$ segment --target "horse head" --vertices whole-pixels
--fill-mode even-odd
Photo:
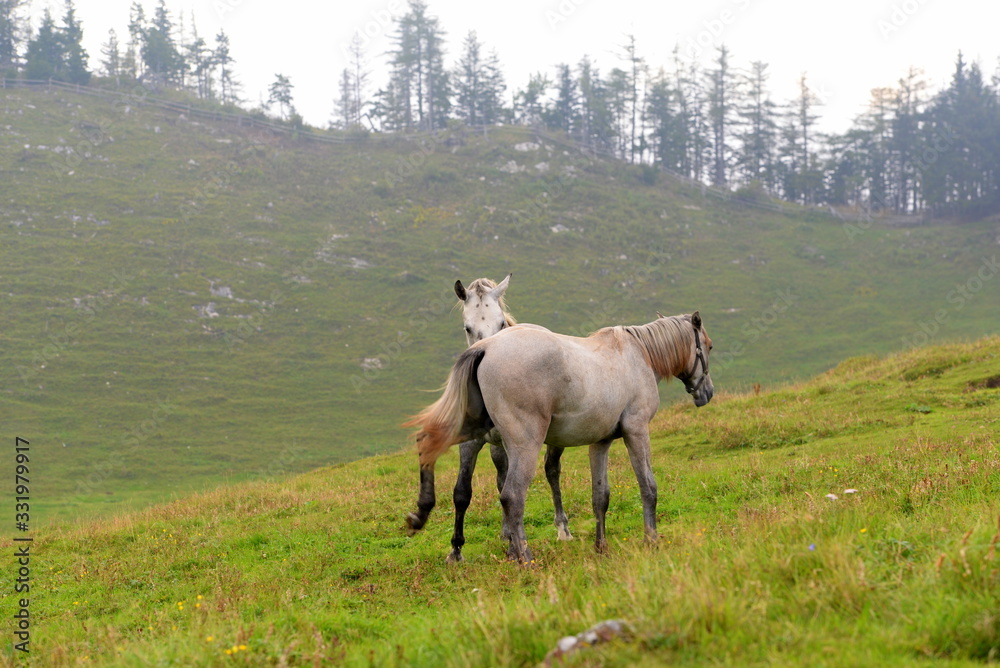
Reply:
[[[506,311],[503,296],[509,284],[511,274],[509,274],[498,284],[487,278],[476,279],[466,288],[459,279],[454,285],[456,294],[463,304],[463,319],[468,345],[471,345],[500,331],[514,322]]]
[[[714,393],[714,387],[709,372],[709,355],[712,348],[712,342],[704,328],[699,311],[695,311],[690,317],[691,324],[694,330],[693,345],[686,370],[677,377],[684,383],[686,391],[691,395],[696,406],[701,407],[710,401]]]

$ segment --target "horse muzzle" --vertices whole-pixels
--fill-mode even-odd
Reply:
[[[687,389],[688,392],[691,396],[696,407],[702,407],[710,402],[714,394],[714,387],[710,377],[706,374],[700,378],[698,384]]]

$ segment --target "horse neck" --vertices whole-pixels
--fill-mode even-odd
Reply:
[[[622,328],[632,336],[643,351],[646,361],[659,378],[674,376],[683,373],[687,365],[689,355],[688,352],[693,340],[693,333],[688,321],[679,316],[670,316],[645,325],[627,326]]]

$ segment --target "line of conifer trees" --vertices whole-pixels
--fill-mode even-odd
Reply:
[[[141,80],[151,84],[183,87],[194,91],[199,97],[234,104],[238,103],[240,86],[234,75],[234,60],[231,55],[229,36],[220,30],[211,47],[199,33],[192,17],[190,30],[175,24],[164,0],[159,0],[151,18],[147,17],[142,3],[133,2],[130,9],[127,40],[123,46],[114,29],[109,30],[108,38],[102,46],[99,75],[116,79]],[[86,85],[90,80],[89,55],[82,45],[83,31],[72,0],[65,0],[61,20],[57,23],[49,8],[45,9],[38,29],[32,31],[24,14],[28,4],[27,0],[0,0],[0,76],[15,77],[19,75],[32,80],[53,80]]]
[[[487,50],[473,31],[464,38],[457,56],[449,66],[446,34],[424,0],[412,0],[394,21],[386,82],[373,93],[365,35],[359,31],[344,51],[349,64],[340,72],[332,126],[392,131],[436,130],[456,120],[470,125],[527,124],[563,132],[590,150],[632,162],[659,166],[703,183],[813,205],[849,206],[900,213],[937,212],[980,215],[1000,209],[1000,71],[988,78],[977,63],[968,64],[959,53],[948,87],[932,93],[918,71],[911,68],[893,87],[874,89],[867,108],[845,133],[823,134],[817,130],[823,98],[802,75],[794,99],[778,102],[770,95],[768,64],[755,60],[748,69],[734,66],[728,48],[719,45],[708,67],[683,57],[677,48],[670,64],[653,67],[641,57],[634,37],[627,37],[615,66],[603,72],[590,57],[531,75],[525,85],[509,93],[497,52]],[[121,47],[113,29],[102,48],[100,74],[107,77],[134,79],[190,89],[200,97],[235,104],[241,102],[227,34],[220,30],[211,47],[198,34],[192,16],[190,30],[174,24],[164,0],[159,0],[150,19],[139,2],[131,4],[127,43]],[[73,0],[65,0],[60,24],[46,11],[38,30],[30,32],[22,15],[27,0],[0,0],[0,73],[86,84],[91,75]],[[295,117],[290,78],[278,74],[269,98],[283,117]]]
[[[365,66],[364,39],[358,34],[350,46],[351,66],[341,72],[337,126],[369,123],[387,131],[439,129],[451,119],[477,124],[516,123],[538,125],[565,132],[587,148],[636,163],[654,164],[704,183],[815,205],[849,206],[899,213],[936,212],[978,215],[1000,209],[1000,70],[988,80],[977,63],[968,64],[959,53],[948,88],[934,93],[913,67],[894,86],[874,89],[867,109],[843,134],[824,134],[817,130],[823,99],[802,74],[794,99],[777,102],[768,91],[768,64],[756,60],[746,70],[733,66],[727,46],[719,46],[709,67],[683,58],[677,48],[671,64],[652,68],[639,54],[634,36],[627,37],[616,66],[604,72],[586,55],[576,65],[558,64],[551,73],[536,73],[509,97],[497,54],[487,52],[474,31],[466,35],[454,66],[447,67],[445,33],[423,0],[409,0],[408,11],[395,21],[387,84],[366,97],[370,74]]]

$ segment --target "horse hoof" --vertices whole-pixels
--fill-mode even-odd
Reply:
[[[416,513],[409,513],[406,518],[406,527],[408,535],[412,536],[422,529],[425,523]]]
[[[563,541],[568,541],[573,540],[573,537],[567,528],[561,526],[557,527],[558,536],[558,540]]]
[[[446,559],[446,563],[451,564],[455,564],[460,563],[464,561],[464,556],[459,552],[454,552],[450,553]]]

